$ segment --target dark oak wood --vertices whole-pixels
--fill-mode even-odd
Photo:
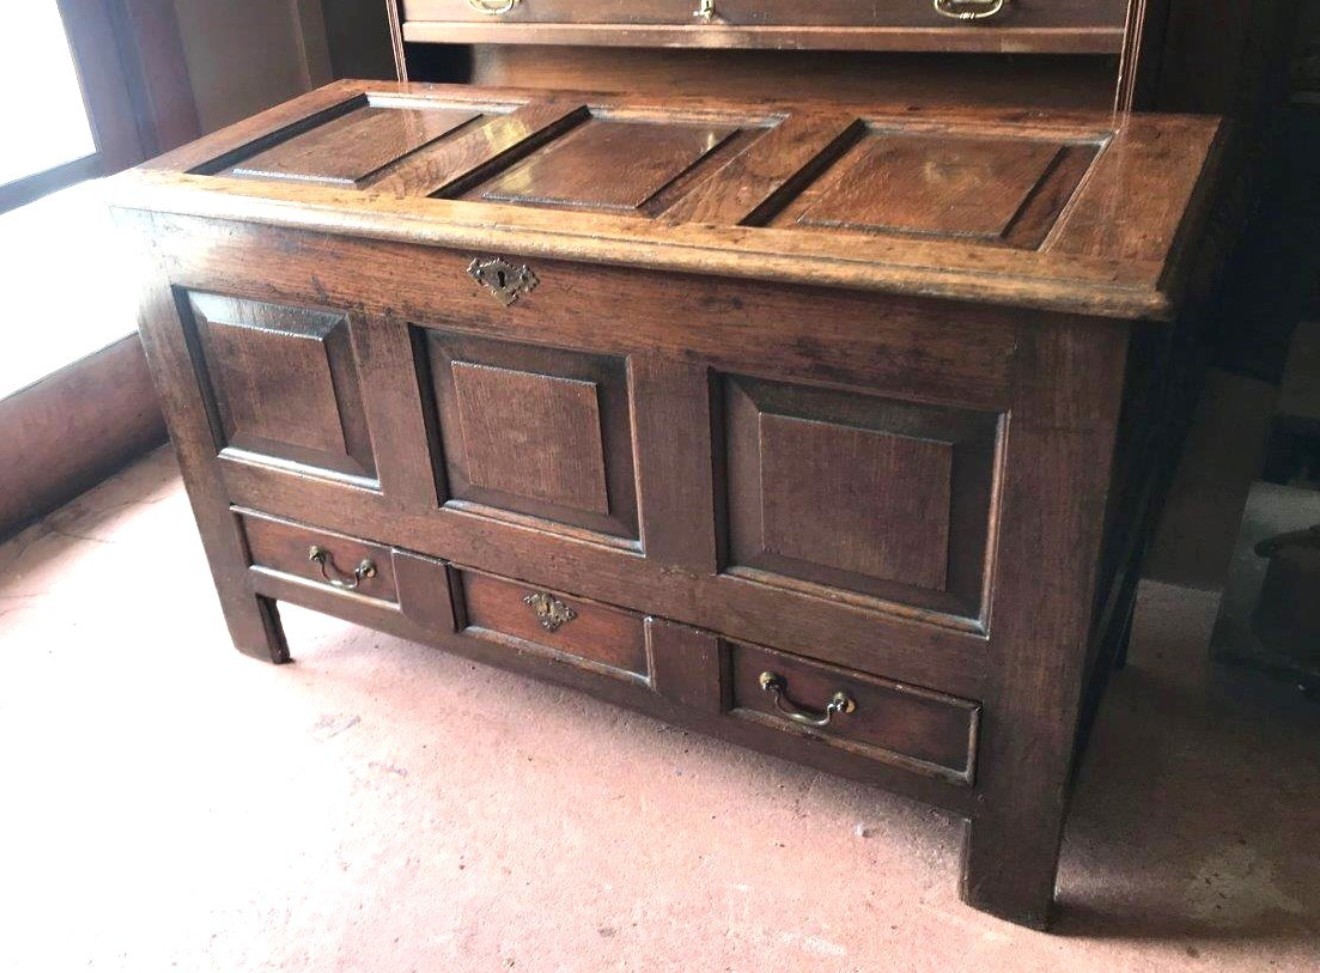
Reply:
[[[255,568],[296,576],[316,583],[353,591],[356,595],[388,601],[397,601],[395,576],[389,549],[339,534],[314,529],[246,512],[242,517],[242,526],[251,565]],[[316,547],[326,552],[324,570],[309,554]],[[367,561],[372,565],[371,573],[354,578],[355,569]]]
[[[235,644],[259,658],[287,659],[274,605],[284,599],[595,693],[628,706],[934,802],[970,820],[963,894],[978,907],[1032,926],[1047,922],[1084,691],[1126,614],[1131,520],[1114,512],[1150,489],[1143,464],[1120,457],[1153,448],[1160,417],[1142,404],[1175,355],[1157,319],[1176,318],[1217,138],[1215,122],[1182,118],[926,111],[471,89],[339,84],[192,145],[116,182],[118,219],[147,256],[143,332]],[[329,579],[307,555],[312,544],[331,552]],[[836,692],[854,703],[815,727]],[[356,120],[409,112],[400,126]]]
[[[375,465],[362,407],[361,391],[346,316],[290,307],[269,305],[194,292],[188,295],[189,335],[213,403],[218,447],[240,449],[374,480]]]
[[[1058,56],[1041,54],[973,55],[944,52],[894,52],[602,47],[490,44],[472,47],[471,81],[475,84],[553,90],[597,89],[669,96],[703,97],[713,90],[728,98],[785,98],[859,104],[872,104],[879,94],[889,103],[951,108],[1013,106],[1059,110],[1107,110],[1113,107],[1120,60],[1117,55]],[[463,49],[417,42],[407,46],[414,51]],[[438,80],[417,64],[410,75],[414,81]]]
[[[510,582],[472,571],[458,571],[454,594],[465,625],[459,634],[498,642],[520,651],[541,649],[609,673],[648,679],[649,669],[643,617],[555,591]],[[540,598],[563,614],[542,623],[532,600]]]
[[[725,645],[730,657],[729,709],[733,717],[752,720],[785,731],[818,739],[866,757],[901,766],[917,774],[937,777],[957,785],[970,785],[974,780],[980,709],[975,703],[878,679],[868,675],[809,663],[787,654],[731,641]],[[827,726],[813,728],[794,721],[784,710],[818,720],[836,693],[844,693],[855,709],[833,714]],[[777,702],[761,682],[766,673],[782,680],[782,700]]]
[[[474,22],[493,25],[584,24],[603,28],[645,24],[695,24],[702,19],[693,15],[697,4],[684,0],[517,0],[506,13],[492,15],[476,9],[466,0],[401,0],[402,21]],[[854,0],[816,0],[811,4],[792,0],[719,0],[710,23],[703,25],[718,35],[720,28],[734,26],[850,27],[932,25],[953,28],[959,23],[936,12],[931,4],[917,0],[887,0],[881,3],[858,3]],[[976,29],[992,33],[1001,28],[1028,26],[1122,26],[1126,11],[1126,0],[1054,0],[1048,4],[1008,2],[1002,11],[978,25]]]

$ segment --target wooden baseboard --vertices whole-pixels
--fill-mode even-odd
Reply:
[[[134,333],[0,401],[0,541],[63,504],[135,458],[165,441],[166,431],[139,338]]]

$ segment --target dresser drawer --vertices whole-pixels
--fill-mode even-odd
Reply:
[[[647,24],[658,25],[692,22],[695,0],[403,0],[403,19],[425,21],[471,21],[520,23],[575,24]]]
[[[518,650],[549,651],[567,662],[611,675],[643,680],[648,678],[645,624],[642,616],[584,599],[469,570],[455,570],[454,597],[461,635],[505,643]]]
[[[940,0],[938,7],[930,0],[881,0],[872,4],[853,0],[715,0],[709,9],[699,0],[456,0],[404,0],[403,21],[463,22],[467,21],[519,24],[566,24],[682,26],[688,25],[744,28],[767,27],[900,27],[979,26],[1047,28],[1123,27],[1127,0],[990,0]]]
[[[245,512],[241,518],[252,566],[294,576],[340,590],[383,601],[397,602],[397,590],[391,551],[387,547],[340,534]]]
[[[919,773],[966,785],[973,783],[980,711],[978,703],[806,660],[765,648],[727,641],[730,711],[733,716],[795,733],[819,737],[844,749]]]

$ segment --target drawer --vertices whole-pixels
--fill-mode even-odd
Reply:
[[[610,675],[636,680],[648,680],[649,672],[646,644],[645,620],[642,616],[592,601],[468,570],[455,570],[454,597],[461,635],[505,643],[519,650],[549,652],[567,662]]]
[[[806,660],[765,648],[727,641],[730,706],[731,715],[790,732],[817,737],[846,750],[919,773],[964,785],[973,784],[980,712],[978,703]]]
[[[561,24],[668,25],[691,22],[697,0],[403,0],[403,21],[464,21]]]
[[[978,26],[1048,28],[1123,27],[1128,0],[1002,0],[940,0],[941,13],[930,0],[882,0],[873,4],[855,0],[714,0],[709,24],[713,30],[722,27],[955,27]],[[681,26],[706,24],[700,0],[472,0],[404,0],[403,17],[405,21],[476,22],[522,24],[568,24]]]
[[[241,518],[252,566],[295,576],[340,590],[383,601],[397,602],[397,588],[391,552],[388,547],[340,534],[244,512]]]

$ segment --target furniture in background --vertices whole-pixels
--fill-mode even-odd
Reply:
[[[1215,119],[676,98],[341,82],[204,139],[116,180],[118,217],[143,254],[142,333],[235,645],[261,660],[289,660],[275,605],[285,600],[574,687],[667,720],[938,804],[969,822],[962,893],[972,905],[1034,927],[1047,924],[1075,747],[1130,624],[1138,568],[1184,347],[1177,312],[1194,273],[1221,132]]]

